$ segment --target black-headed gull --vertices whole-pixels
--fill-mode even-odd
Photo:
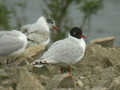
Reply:
[[[74,64],[81,60],[83,57],[85,52],[86,44],[84,40],[85,36],[82,34],[82,30],[80,28],[76,27],[74,27],[70,32],[69,36],[66,38],[62,40],[57,41],[51,45],[52,46],[48,49],[49,50],[45,52],[42,57],[39,57],[41,58],[37,60],[32,63],[35,67],[41,67],[45,64],[61,64],[71,66],[69,65]]]
[[[24,52],[25,49],[27,45],[27,39],[26,34],[25,36],[22,32],[15,30],[11,30],[13,31],[0,31],[0,56],[16,55],[20,55],[23,51]]]
[[[31,24],[25,25],[21,28],[23,32],[26,32],[27,34],[28,39],[30,43],[36,44],[40,44],[47,45],[50,41],[50,30],[48,29],[53,29],[57,31],[58,31],[58,29],[55,24],[55,21],[49,18],[50,19],[48,19],[43,16],[41,16],[35,23]]]

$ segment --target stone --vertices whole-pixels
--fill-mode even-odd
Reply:
[[[19,65],[25,65],[25,64],[33,62],[33,61],[41,56],[45,49],[45,46],[43,45],[34,45],[30,47],[25,50],[24,54],[18,57],[16,61],[16,64]]]
[[[0,77],[4,76],[2,77],[8,77],[7,71],[6,73],[4,69],[0,69]]]
[[[15,90],[11,87],[7,87],[9,88],[1,87],[0,85],[0,90]]]
[[[105,47],[112,47],[114,43],[115,37],[113,36],[111,37],[99,38],[100,39],[93,40],[89,43],[93,44],[97,44],[101,45]]]
[[[62,79],[58,86],[58,88],[74,88],[75,86],[74,87],[75,82],[73,78],[71,77],[73,76],[66,76],[68,77],[64,77],[63,80]]]
[[[90,90],[110,90],[108,89],[107,88],[98,86],[99,87],[95,87]]]
[[[45,67],[39,68],[32,68],[34,67],[28,64],[27,66],[25,61],[29,62],[28,63],[32,62],[32,59],[29,58],[31,58],[36,59],[40,57],[39,55],[41,55],[41,50],[44,52],[44,47],[43,49],[40,49],[41,46],[29,47],[27,52],[25,52],[24,56],[20,58],[17,58],[14,64],[8,65],[0,65],[0,90],[9,90],[8,87],[11,90],[120,90],[120,47],[105,47],[99,44],[89,44],[87,47],[85,55],[83,59],[84,60],[82,60],[74,65],[71,66],[75,68],[72,68],[71,70],[73,77],[68,77],[69,75],[69,73],[65,73],[61,74],[59,71],[59,65],[55,65],[49,64],[50,65],[45,65]],[[2,62],[3,59],[0,58]],[[75,82],[73,82],[73,80],[74,78]]]
[[[74,84],[71,77],[70,78],[68,73],[64,73],[66,74],[60,74],[56,75],[51,79],[49,81],[47,87],[47,89],[51,89],[60,88],[71,88],[72,87],[73,89],[74,85]]]
[[[120,90],[120,76],[115,78],[114,78],[108,90]]]
[[[5,57],[1,56],[0,57],[0,63],[1,65],[12,64],[21,65],[22,66],[27,64],[27,62],[30,63],[34,60],[40,57],[44,51],[45,50],[45,46],[41,44],[42,45],[34,45],[30,47],[27,48],[21,55],[17,56],[3,56]]]
[[[76,80],[76,85],[79,87],[83,87],[84,85],[84,84],[81,80],[77,79],[79,80]]]
[[[18,81],[18,83],[16,89],[17,90],[45,90],[45,89],[41,84],[32,74],[33,73],[31,73],[25,68],[21,68],[21,70],[20,68],[18,72],[19,72],[18,78],[19,76]]]

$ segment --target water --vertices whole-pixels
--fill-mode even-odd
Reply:
[[[90,40],[92,40],[100,37],[115,36],[116,38],[116,40],[115,45],[120,46],[120,0],[104,0],[104,9],[100,11],[97,15],[92,17],[91,26],[90,34],[88,38]],[[41,9],[46,7],[42,0],[26,0],[27,2],[27,7],[25,11],[26,12],[24,12],[18,8],[17,9],[18,13],[20,17],[24,15],[25,17],[26,15],[27,21],[26,19],[25,24],[32,23],[40,16],[43,15],[42,11],[43,10]],[[80,26],[82,18],[82,13],[77,10],[75,5],[72,5],[69,9],[69,13],[68,13],[69,15],[68,16],[72,18],[73,22],[72,21],[74,27],[74,24],[76,27],[76,25]],[[7,2],[8,6],[13,5],[14,5],[15,2],[19,0],[7,0]],[[11,25],[15,26],[15,23],[14,16],[11,21]],[[22,1],[24,0],[20,0]]]

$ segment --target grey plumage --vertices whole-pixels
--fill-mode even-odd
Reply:
[[[0,56],[4,56],[11,55],[16,53],[16,55],[18,51],[21,52],[23,52],[27,44],[27,40],[26,36],[22,33],[18,31],[14,30],[12,31],[0,31]]]
[[[45,17],[43,16],[41,16],[35,23],[22,26],[21,30],[26,33],[28,39],[30,44],[42,44],[47,45],[49,42],[49,36],[50,38],[49,33],[49,26],[47,22]]]
[[[56,63],[54,64],[58,63],[61,64],[59,63],[65,64],[69,64],[67,65],[72,64],[74,64],[80,60],[81,60],[81,59],[84,55],[86,45],[83,39],[77,39],[71,36],[69,36],[69,37],[63,40],[60,40],[54,43],[48,50],[48,51],[45,52],[42,57],[34,62],[33,61],[33,65],[35,62],[39,62],[52,63]]]

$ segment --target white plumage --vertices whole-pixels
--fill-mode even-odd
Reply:
[[[47,21],[45,17],[43,16],[41,16],[35,23],[31,24],[25,25],[21,28],[23,32],[24,31],[25,32],[27,36],[30,43],[37,44],[42,44],[47,45],[50,41],[50,30],[49,30],[52,26],[52,24],[47,23]]]
[[[0,56],[16,55],[18,55],[22,53],[22,51],[23,53],[27,45],[27,38],[23,33],[16,30],[11,30],[13,31],[0,31]]]
[[[69,36],[69,37],[65,39],[57,41],[54,43],[53,44],[48,50],[48,51],[45,52],[42,57],[39,57],[41,58],[37,60],[32,63],[34,65],[36,66],[34,67],[42,67],[43,65],[38,62],[40,62],[44,63],[59,64],[68,64],[66,65],[74,64],[81,60],[83,58],[85,51],[86,45],[84,40],[82,39],[84,38],[79,39],[70,35]]]

